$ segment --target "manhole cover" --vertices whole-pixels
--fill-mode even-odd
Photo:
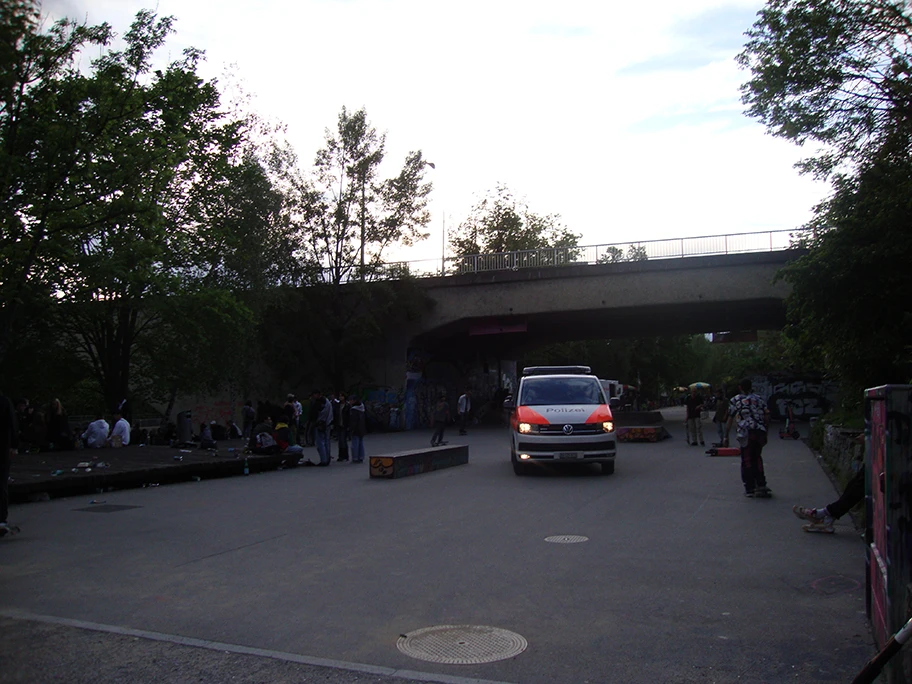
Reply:
[[[527,640],[518,634],[495,627],[471,625],[442,625],[417,630],[400,636],[396,647],[405,655],[425,661],[448,664],[473,664],[493,662],[513,657],[524,651],[528,645]]]
[[[558,535],[545,538],[545,541],[551,543],[568,544],[584,542],[588,541],[588,537],[576,535]]]
[[[140,506],[130,505],[121,505],[108,504],[104,505],[96,505],[83,508],[73,509],[74,511],[98,513],[109,513],[132,509],[141,507]]]

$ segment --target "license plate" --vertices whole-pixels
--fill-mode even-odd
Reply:
[[[580,456],[579,452],[558,452],[558,459],[578,459]]]

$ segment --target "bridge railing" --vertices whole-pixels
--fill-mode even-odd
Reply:
[[[391,271],[423,277],[554,266],[628,262],[634,261],[786,250],[791,247],[792,239],[796,232],[791,230],[760,232],[615,243],[572,247],[538,249],[462,256],[391,263],[387,265]]]

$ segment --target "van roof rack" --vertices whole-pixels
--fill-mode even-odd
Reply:
[[[578,366],[534,366],[523,368],[523,376],[538,375],[558,375],[562,374],[579,375],[587,375],[591,374],[591,368],[588,366],[576,365]]]

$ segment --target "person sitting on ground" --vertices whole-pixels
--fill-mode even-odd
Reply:
[[[797,505],[792,507],[793,513],[798,517],[810,522],[802,527],[806,532],[835,533],[834,521],[842,517],[863,500],[865,495],[865,469],[862,463],[853,477],[847,484],[841,496],[835,501],[821,508],[809,508]],[[864,435],[860,435],[855,439],[855,443],[863,443]]]
[[[230,419],[227,422],[227,439],[238,439],[243,437],[243,434],[241,430],[234,420]]]
[[[213,438],[211,430],[209,425],[205,423],[200,423],[200,449],[213,449],[217,448],[217,443]]]
[[[130,441],[130,425],[123,416],[120,408],[113,413],[114,423],[107,441],[108,446],[115,447],[129,446]]]
[[[101,448],[106,446],[108,436],[110,429],[109,424],[104,419],[101,413],[96,413],[96,419],[88,425],[86,431],[81,435],[85,448]]]
[[[249,449],[252,453],[264,455],[279,453],[280,448],[276,441],[274,436],[271,418],[267,417],[254,428],[254,432]]]
[[[274,438],[279,448],[279,453],[287,453],[296,455],[300,457],[304,449],[301,445],[291,443],[293,434],[289,424],[292,419],[284,414],[280,416],[275,428]]]

